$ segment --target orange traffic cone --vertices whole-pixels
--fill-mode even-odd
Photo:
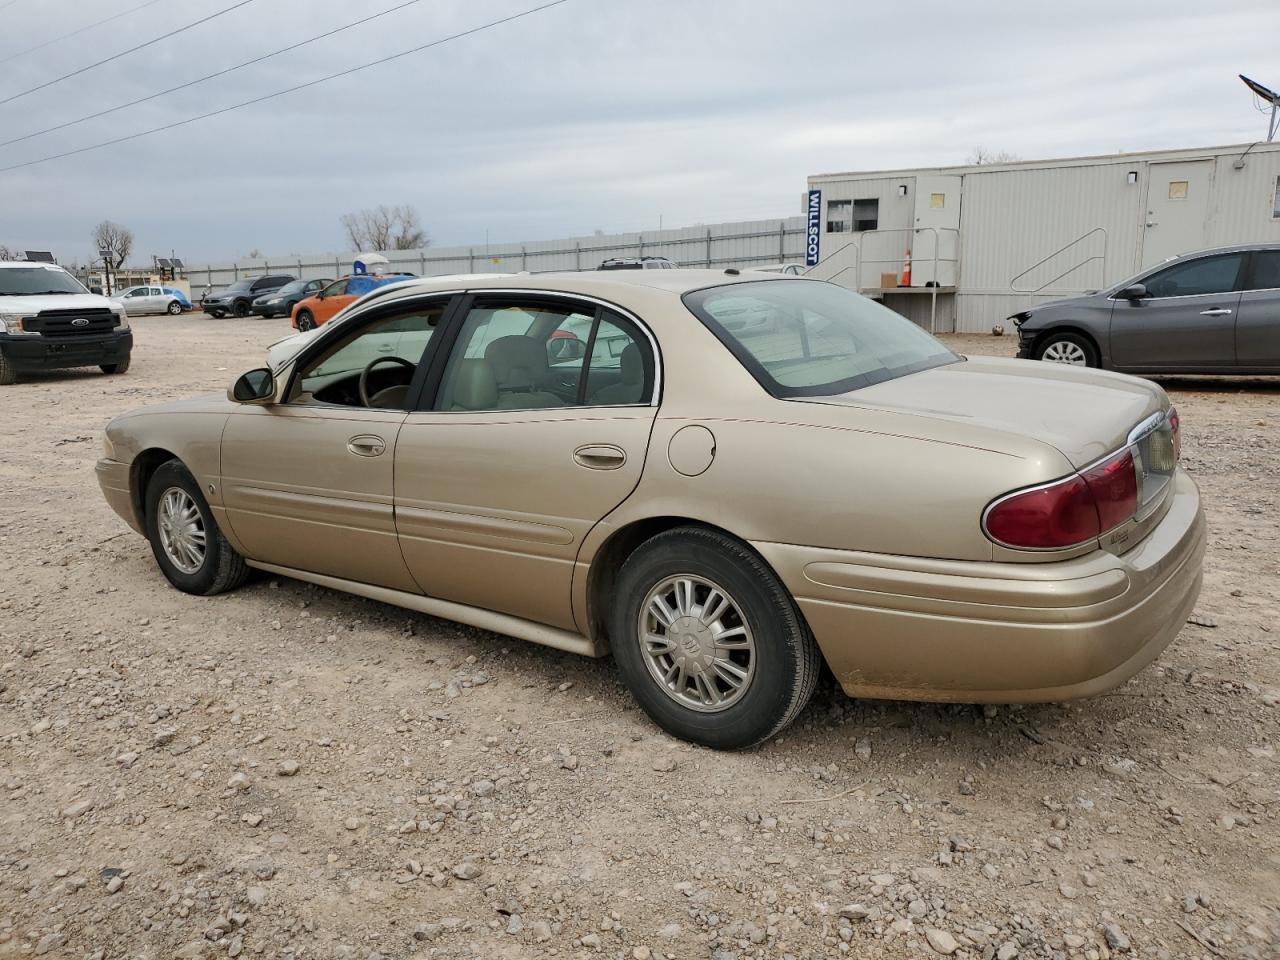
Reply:
[[[905,256],[904,265],[900,286],[905,287],[910,287],[912,283],[911,276],[911,251],[908,249]]]

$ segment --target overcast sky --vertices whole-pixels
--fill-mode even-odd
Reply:
[[[515,241],[796,214],[808,173],[962,163],[977,145],[1034,158],[1250,142],[1266,131],[1236,73],[1280,87],[1278,0],[1109,0],[875,3],[840,0],[570,0],[552,9],[358,74],[160,134],[0,174],[0,242],[23,249],[52,249],[62,262],[89,256],[92,225],[107,217],[135,229],[137,262],[174,250],[189,263],[242,257],[254,247],[270,255],[343,250],[340,214],[371,205],[412,203],[436,245]],[[397,4],[404,0],[257,0],[147,49],[0,106],[0,140],[10,139],[213,72]],[[271,60],[146,104],[0,150],[0,167],[20,163],[183,119],[365,62],[534,6],[539,0],[421,0],[399,12]],[[140,12],[0,65],[0,100],[231,5],[234,0],[159,0]],[[141,0],[0,0],[0,58],[131,7]]]

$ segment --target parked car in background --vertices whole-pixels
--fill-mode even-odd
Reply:
[[[61,267],[46,263],[0,261],[0,385],[14,384],[22,371],[97,366],[106,374],[123,374],[129,368],[133,336],[123,304],[91,292]]]
[[[177,316],[192,307],[188,297],[178,289],[157,285],[134,286],[113,294],[111,298],[122,305],[127,313],[131,315],[166,313]]]
[[[354,274],[332,282],[315,294],[299,301],[293,309],[291,323],[294,328],[304,332],[323,325],[340,311],[374,289],[413,278],[412,274],[399,273],[383,275]]]
[[[633,258],[632,257],[607,259],[601,263],[597,269],[603,271],[615,270],[672,269],[676,268],[676,264],[667,258],[653,256]]]
[[[777,263],[773,264],[760,265],[744,268],[754,272],[762,272],[780,274],[786,276],[803,276],[808,268],[804,264],[798,263]]]
[[[1259,244],[1217,248],[1178,256],[1098,293],[1036,305],[1009,318],[1019,331],[1019,357],[1144,374],[1175,373],[1218,374],[1280,374],[1280,244]]]
[[[279,315],[291,316],[293,309],[299,301],[317,293],[323,288],[333,282],[330,278],[307,280],[294,280],[275,290],[262,295],[254,299],[250,311],[256,315],[268,318]]]
[[[97,472],[109,505],[150,542],[160,571],[177,589],[205,597],[239,586],[253,567],[594,657],[612,654],[622,678],[650,717],[673,735],[721,749],[743,747],[773,737],[802,711],[825,660],[849,696],[987,703],[1057,701],[1109,691],[1149,664],[1181,629],[1200,592],[1206,528],[1195,483],[1179,466],[1179,419],[1163,389],[1150,381],[1091,370],[958,355],[899,315],[833,283],[726,272],[685,270],[413,280],[376,292],[320,329],[285,340],[275,365],[246,372],[223,396],[148,407],[110,422]],[[767,334],[740,338],[720,317],[740,312],[772,313]]]
[[[236,281],[220,294],[205,297],[201,302],[202,309],[216,318],[220,318],[230,314],[240,318],[249,315],[254,300],[267,293],[277,290],[296,279],[291,275],[265,275],[257,277],[246,277]]]

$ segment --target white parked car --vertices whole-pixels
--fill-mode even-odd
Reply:
[[[190,303],[177,289],[154,285],[132,287],[113,294],[111,299],[123,305],[128,314],[133,315],[152,313],[167,313],[177,316],[190,307]]]

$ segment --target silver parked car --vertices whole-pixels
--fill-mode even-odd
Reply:
[[[1099,293],[1037,305],[1008,319],[1019,329],[1019,357],[1097,367],[1135,373],[1280,374],[1280,244],[1258,244],[1217,248],[1178,256]]]
[[[148,285],[131,287],[113,294],[111,299],[121,304],[130,316],[153,313],[168,313],[172,315],[178,315],[191,306],[190,301],[179,290],[159,285]]]

